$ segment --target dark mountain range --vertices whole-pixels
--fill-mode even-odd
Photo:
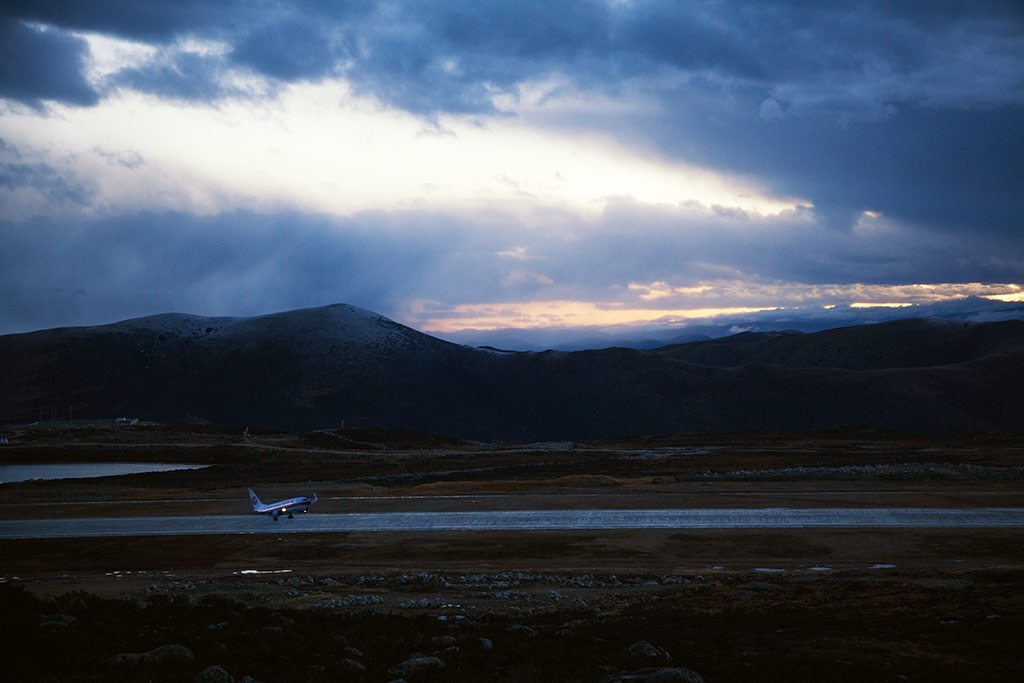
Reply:
[[[749,333],[646,351],[620,348],[595,351],[523,353],[472,348],[441,341],[362,309],[337,305],[250,318],[212,318],[167,314],[93,327],[65,328],[0,337],[0,424],[29,423],[56,413],[82,419],[127,416],[162,422],[204,422],[301,430],[340,427],[401,427],[473,439],[529,441],[680,432],[751,430],[787,431],[850,424],[936,434],[1024,428],[1024,321],[976,323],[913,319],[806,334],[795,332]]]

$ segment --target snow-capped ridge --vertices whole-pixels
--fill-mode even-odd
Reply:
[[[267,333],[300,341],[325,338],[357,344],[382,344],[407,343],[424,338],[435,339],[372,311],[347,304],[339,304],[291,310],[253,316],[207,316],[175,312],[133,318],[100,325],[74,328],[84,332],[104,333],[116,330],[151,333],[176,338],[213,339]]]
[[[388,346],[412,344],[427,341],[448,344],[372,311],[347,304],[334,304],[326,306],[294,310],[264,315],[246,319],[244,326],[247,330],[276,331],[310,339],[337,341],[359,345]]]

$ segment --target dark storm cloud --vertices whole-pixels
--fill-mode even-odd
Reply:
[[[219,55],[203,55],[191,52],[172,50],[164,50],[158,58],[138,68],[122,69],[111,76],[109,84],[118,87],[126,87],[142,92],[153,93],[167,98],[198,101],[208,101],[235,94],[242,94],[239,89],[224,85],[219,78],[224,71],[224,58]]]
[[[587,82],[594,80],[584,73],[596,59],[599,63],[608,58],[609,40],[608,12],[604,3],[581,1],[557,3],[511,1],[484,3],[464,1],[448,3],[407,3],[402,7],[381,3],[376,12],[363,16],[350,35],[347,45],[349,67],[346,73],[359,90],[375,94],[390,103],[418,113],[455,112],[493,112],[492,96],[497,92],[511,91],[520,83],[551,72],[576,71]]]
[[[235,48],[232,56],[237,63],[251,67],[256,71],[281,80],[290,81],[305,78],[315,78],[331,74],[334,70],[337,57],[331,38],[315,17],[293,17],[258,27],[243,37]]]
[[[43,100],[53,100],[76,105],[89,106],[97,103],[98,95],[83,76],[87,47],[84,41],[55,30],[42,30],[28,26],[21,22],[0,17],[0,98],[9,98],[39,108]]]
[[[626,53],[646,56],[649,60],[687,69],[708,69],[723,77],[744,79],[761,85],[778,86],[792,82],[832,87],[838,94],[857,81],[870,88],[889,77],[906,77],[930,66],[938,57],[935,52],[954,53],[964,48],[974,50],[983,45],[989,53],[1003,41],[1020,35],[1022,12],[1011,3],[923,3],[915,8],[913,3],[893,2],[823,3],[785,1],[753,3],[738,2],[642,3],[622,13],[618,45]],[[950,37],[963,42],[947,42]]]
[[[80,0],[6,0],[0,10],[1,15],[78,30],[92,31],[147,41],[167,41],[181,35],[225,31],[238,24],[246,9],[256,12],[264,11],[276,4],[259,0],[248,0],[243,3],[236,0],[156,0],[145,2],[134,0],[104,0],[97,2],[84,2]]]
[[[625,79],[657,77],[667,68],[712,73],[716,79],[755,86],[765,95],[774,90],[778,112],[832,109],[838,116],[884,116],[893,100],[985,104],[1004,102],[1008,94],[998,92],[1001,80],[1020,81],[1022,10],[1015,3],[859,3],[848,8],[795,1],[760,3],[722,2],[639,2],[610,7],[606,2],[582,0],[562,2],[372,2],[336,4],[307,2],[245,3],[237,2],[107,2],[96,5],[71,2],[14,2],[3,10],[10,17],[72,29],[97,31],[134,39],[166,43],[188,35],[228,41],[235,63],[284,81],[321,77],[341,67],[357,85],[389,102],[422,113],[492,107],[485,93],[507,89],[546,72],[566,74],[579,86],[616,90]],[[1009,97],[1019,102],[1019,91]]]
[[[762,121],[737,117],[725,119],[710,112],[693,112],[684,120],[702,128],[703,144],[696,145],[673,134],[673,126],[687,127],[678,116],[650,122],[645,131],[664,150],[673,150],[705,165],[747,174],[766,182],[775,191],[812,200],[825,224],[847,230],[862,210],[882,212],[903,220],[981,234],[1019,230],[1024,212],[1024,133],[1024,106],[1010,105],[974,110],[942,109],[908,105],[888,122],[855,122],[843,127],[826,117]],[[749,115],[757,109],[757,98],[738,98]]]
[[[156,0],[145,2],[118,0],[90,3],[71,0],[13,0],[0,6],[0,16],[15,23],[30,22],[48,25],[56,36],[63,31],[89,31],[167,47],[184,38],[199,38],[225,41],[233,48],[236,61],[204,59],[169,49],[160,50],[156,63],[122,71],[114,76],[112,85],[126,86],[176,99],[215,99],[238,94],[237,89],[217,85],[223,72],[232,65],[248,67],[266,76],[288,81],[318,77],[330,72],[342,54],[326,49],[320,31],[333,30],[351,14],[360,12],[361,2],[352,2],[340,8],[329,2],[302,1],[281,3],[270,0]],[[68,47],[51,40],[44,60],[37,50],[17,59],[32,60],[31,69],[40,73],[48,71],[52,62],[69,60],[77,55]],[[2,94],[34,105],[38,98],[81,104],[95,103],[82,98],[69,83],[64,90],[53,89],[30,100],[15,89]],[[298,24],[316,28],[310,31],[296,31]],[[196,85],[188,84],[192,77],[200,79]],[[75,43],[80,49],[85,43],[75,38]]]
[[[112,84],[181,99],[203,100],[238,94],[220,75],[233,65],[284,83],[342,73],[356,90],[418,114],[495,113],[494,94],[516,93],[519,84],[556,75],[578,91],[651,102],[653,106],[627,116],[575,110],[563,120],[540,111],[536,123],[569,128],[600,127],[619,139],[640,139],[665,155],[756,177],[776,191],[814,202],[821,222],[846,231],[862,210],[881,211],[901,219],[953,230],[990,234],[1018,230],[1024,210],[1024,169],[1024,8],[1017,2],[863,2],[847,6],[792,0],[759,3],[650,1],[610,5],[602,1],[536,2],[261,2],[37,2],[5,3],[7,33],[1,85],[6,96],[36,105],[43,98],[92,105],[97,95],[81,76],[82,42],[56,30],[41,32],[16,21],[36,21],[68,30],[91,30],[169,46],[185,36],[225,41],[229,52],[212,58],[164,48],[154,62],[113,75]]]
[[[860,106],[885,109],[886,100],[903,96],[925,102],[1004,101],[1007,93],[998,93],[1000,78],[1019,81],[1020,41],[1024,12],[1016,2],[914,3],[864,2],[846,8],[794,0],[760,3],[651,1],[610,6],[601,0],[457,2],[367,2],[338,4],[325,2],[157,1],[142,3],[127,0],[98,3],[35,0],[7,3],[1,12],[11,18],[165,44],[187,36],[221,39],[232,45],[235,62],[277,79],[290,80],[320,77],[343,65],[349,77],[389,102],[417,104],[422,112],[443,111],[453,102],[452,90],[465,89],[462,105],[476,100],[480,87],[506,89],[539,74],[554,72],[570,75],[577,84],[614,89],[626,78],[659,76],[666,67],[714,73],[715,77],[778,90],[780,111],[833,107],[845,113]]]

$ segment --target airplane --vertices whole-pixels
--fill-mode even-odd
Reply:
[[[289,519],[293,518],[293,513],[305,513],[310,505],[318,500],[317,496],[315,493],[312,499],[305,497],[298,497],[269,504],[262,503],[258,497],[250,487],[248,490],[250,500],[252,504],[254,513],[263,514],[270,514],[275,522],[281,514],[287,514]]]

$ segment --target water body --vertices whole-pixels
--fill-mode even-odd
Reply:
[[[0,465],[0,484],[34,480],[46,480],[76,478],[90,478],[142,473],[204,468],[207,465],[194,465],[159,463],[53,463],[51,464],[34,464]]]

